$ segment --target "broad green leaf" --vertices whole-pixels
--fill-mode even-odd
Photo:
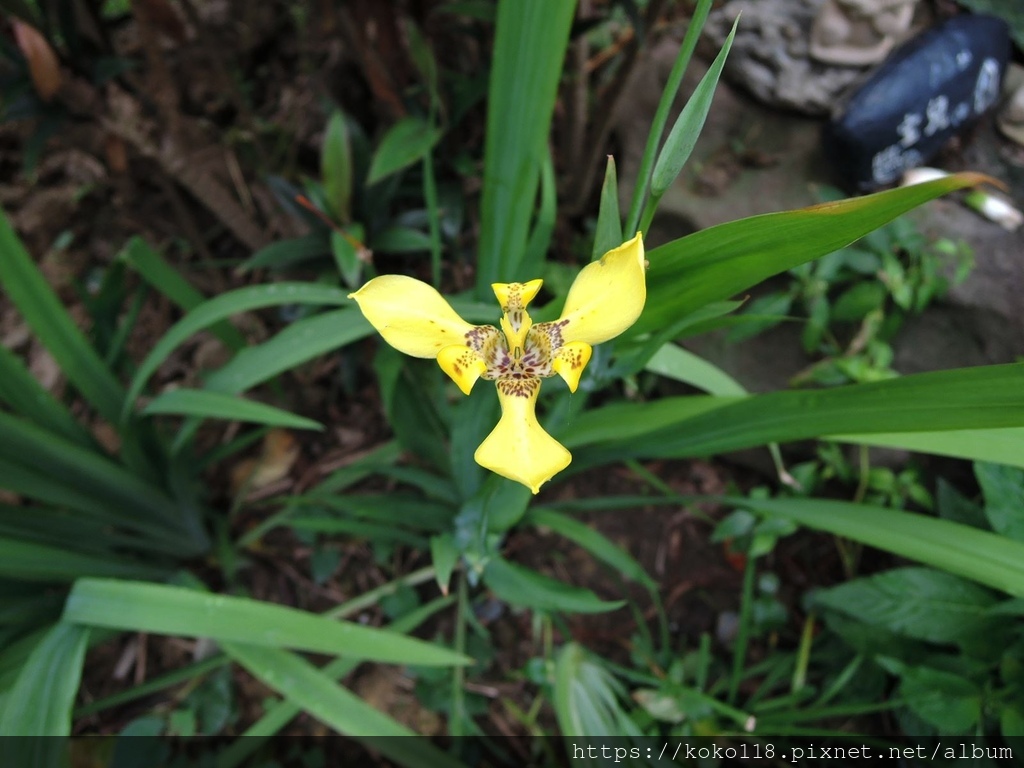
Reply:
[[[912,711],[937,729],[943,735],[972,734],[981,714],[982,694],[975,684],[953,673],[923,666],[906,668],[903,672],[897,695],[904,700]]]
[[[1024,471],[1018,468],[978,462],[974,466],[975,475],[981,487],[985,501],[984,512],[995,532],[1024,543]]]
[[[16,706],[6,706],[0,717],[0,737],[23,736],[69,736],[71,728],[71,712],[81,678],[82,668],[90,629],[62,621],[54,625],[40,640],[24,664],[10,692],[10,702],[16,702]],[[32,747],[25,741],[34,742],[38,747],[43,742],[63,743],[54,739],[19,740],[21,747]],[[16,744],[9,740],[4,752]]]
[[[1024,597],[1024,544],[993,533],[931,517],[868,505],[826,500],[766,500],[734,498],[722,501],[757,512],[785,518],[804,526],[852,539],[975,581],[1018,597]]]
[[[303,304],[344,305],[351,303],[344,292],[335,288],[307,283],[277,283],[244,288],[214,297],[192,310],[163,335],[140,365],[133,378],[124,402],[123,417],[127,415],[148,380],[172,351],[194,334],[233,315],[260,308],[285,304]]]
[[[68,314],[29,255],[4,214],[0,210],[0,284],[4,289],[8,300],[14,305],[42,343],[54,357],[64,375],[105,419],[116,422],[119,417],[124,396],[121,386]]]
[[[648,294],[645,310],[636,324],[626,334],[634,336],[658,330],[674,320],[710,302],[730,298],[771,276],[840,249],[889,221],[927,201],[954,190],[984,182],[986,177],[976,174],[957,174],[939,180],[798,210],[749,217],[705,229],[649,251]]]
[[[585,523],[556,511],[542,508],[535,508],[528,511],[525,520],[539,526],[544,526],[575,543],[628,579],[638,583],[650,590],[658,589],[657,584],[630,554]]]
[[[496,35],[490,76],[477,278],[477,296],[491,297],[491,283],[523,280],[540,273],[541,263],[524,263],[528,234],[535,207],[541,167],[547,150],[553,109],[575,7],[575,0],[499,0]]]
[[[66,547],[58,547],[4,537],[0,537],[0,576],[21,581],[52,582],[69,582],[81,577],[163,578],[168,575],[167,569],[142,563],[134,563],[127,559],[76,552]]]
[[[341,734],[357,738],[397,763],[412,768],[437,766],[441,768],[465,768],[462,764],[424,739],[407,738],[418,734],[371,706],[368,702],[336,683],[330,676],[295,654],[279,649],[238,642],[227,642],[222,644],[226,652],[260,681],[282,694],[289,701]]]
[[[1024,427],[1003,428],[978,430],[970,429],[913,433],[882,433],[866,435],[833,435],[826,439],[858,444],[891,447],[920,452],[1002,464],[1024,468]]]
[[[366,184],[371,185],[392,174],[409,166],[422,159],[441,137],[440,129],[430,125],[427,121],[417,117],[407,117],[392,126],[384,135],[372,158]]]
[[[610,154],[607,159],[606,172],[602,186],[591,261],[600,259],[605,253],[621,244],[624,240],[622,230],[621,216],[619,207],[617,174],[614,157]]]
[[[353,183],[353,169],[351,151],[344,114],[336,109],[331,115],[324,133],[321,155],[321,175],[324,194],[329,211],[338,222],[347,223],[351,218],[351,203]]]
[[[272,426],[298,429],[323,430],[323,425],[311,419],[300,417],[278,408],[224,393],[190,389],[176,389],[165,392],[152,400],[143,410],[144,415],[167,414],[256,423]]]
[[[185,311],[194,309],[205,301],[205,296],[185,279],[180,272],[168,263],[161,253],[152,247],[140,237],[132,237],[119,254],[117,258],[124,261],[138,273],[147,283]],[[236,350],[246,346],[245,338],[237,329],[225,320],[211,325],[211,331],[231,349]]]
[[[590,590],[570,585],[500,558],[495,557],[488,562],[483,577],[485,583],[499,599],[512,604],[544,611],[563,611],[573,613],[592,613],[614,610],[624,606],[624,601],[603,602]]]
[[[343,309],[328,312],[294,322],[268,341],[241,351],[224,366],[207,377],[204,388],[214,391],[237,394],[266,381],[281,373],[317,357],[370,335],[374,330],[357,309]]]
[[[951,643],[969,637],[997,631],[1002,622],[987,610],[999,600],[992,592],[964,579],[942,571],[918,567],[905,567],[858,579],[827,589],[814,592],[813,601],[815,605],[829,608],[908,637],[938,643]]]
[[[737,18],[716,59],[703,77],[684,107],[669,134],[655,164],[650,183],[652,197],[658,198],[664,193],[677,177],[690,155],[702,130],[714,96],[718,81],[732,45],[739,22]]]
[[[606,424],[614,417],[627,438],[610,439],[610,428],[601,436],[609,441],[577,455],[588,463],[625,458],[687,457],[709,455],[768,443],[803,439],[830,434],[856,434],[943,431],[961,429],[1017,427],[1024,424],[1024,364],[1008,364],[923,373],[877,382],[816,390],[779,391],[740,399],[726,399],[722,407],[699,411],[688,398],[668,398],[653,404],[614,406],[613,416],[591,417]],[[636,425],[655,408],[662,418],[660,428],[643,432]],[[673,404],[681,410],[678,418],[672,414]],[[584,437],[594,439],[592,431]]]
[[[186,588],[147,583],[99,579],[81,579],[73,587],[66,603],[64,621],[123,630],[209,638],[222,642],[238,642],[276,648],[284,647],[374,661],[431,666],[467,664],[471,660],[450,650],[388,631],[325,618],[292,608],[239,597],[209,594]]]

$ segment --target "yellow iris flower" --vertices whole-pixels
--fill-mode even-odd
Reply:
[[[462,319],[435,288],[412,277],[387,274],[371,280],[351,296],[368,320],[391,346],[408,355],[434,359],[467,396],[479,378],[495,381],[502,410],[499,423],[474,453],[477,463],[498,474],[528,486],[533,493],[571,462],[571,453],[540,426],[534,412],[542,378],[560,375],[575,393],[584,368],[591,358],[592,346],[619,335],[635,322],[644,308],[646,296],[644,247],[640,233],[632,239],[583,268],[571,287],[559,320],[534,324],[525,308],[542,287],[542,279],[492,286],[502,310],[501,327],[471,325]]]

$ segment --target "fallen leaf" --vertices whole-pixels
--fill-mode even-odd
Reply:
[[[260,457],[242,460],[231,469],[231,486],[234,495],[244,488],[251,492],[269,485],[287,476],[299,455],[299,444],[292,434],[282,429],[272,429],[264,436]]]
[[[14,19],[12,23],[17,44],[28,64],[31,79],[38,95],[45,102],[51,101],[61,86],[61,77],[59,61],[53,49],[40,32],[27,23]]]

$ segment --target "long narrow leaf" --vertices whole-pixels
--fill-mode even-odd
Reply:
[[[71,415],[67,408],[42,387],[13,353],[0,344],[0,402],[4,403],[14,412],[24,417],[30,418],[40,426],[84,447],[92,447],[93,440],[85,429]]]
[[[192,589],[155,584],[99,579],[82,579],[76,583],[66,603],[64,620],[116,629],[211,638],[220,642],[232,641],[276,648],[285,647],[375,661],[432,666],[456,665],[470,662],[467,658],[447,649],[391,632],[321,617],[292,608],[239,597],[206,594]]]
[[[551,119],[575,6],[574,0],[499,0],[497,27],[489,90],[477,287],[479,297],[490,297],[492,283],[529,279],[528,275],[539,274],[540,263],[523,264],[530,222],[534,209],[541,165],[546,151]]]
[[[184,310],[189,311],[201,305],[205,300],[205,296],[188,282],[160,253],[140,237],[133,237],[117,256],[128,264],[151,286]],[[230,348],[236,350],[247,345],[244,336],[232,325],[225,320],[211,325],[211,331]]]
[[[832,435],[828,439],[864,445],[889,447],[972,460],[1004,464],[1024,468],[1024,428],[1012,428],[977,430],[959,430],[942,432],[854,435]]]
[[[314,420],[294,415],[281,409],[233,395],[216,392],[188,389],[176,389],[164,393],[153,400],[143,410],[144,415],[168,414],[248,422],[295,429],[322,430],[324,426]]]
[[[1018,597],[1024,597],[1024,544],[990,532],[945,520],[870,505],[824,500],[779,500],[729,499],[728,502],[760,513],[786,518],[801,525],[858,541],[982,583]]]
[[[302,707],[292,699],[287,698],[265,708],[263,716],[243,733],[242,737],[218,755],[216,766],[220,768],[236,768],[267,738],[277,734],[287,723],[301,712]],[[395,620],[391,626],[395,632],[410,632],[435,613],[455,601],[453,596],[437,599]],[[342,658],[337,658],[330,662],[320,670],[321,674],[335,681],[344,677],[355,669],[357,662]]]
[[[630,554],[609,540],[603,535],[585,523],[553,510],[541,508],[535,508],[528,511],[526,520],[536,525],[546,527],[572,541],[606,564],[619,572],[626,578],[636,582],[650,590],[657,589],[657,584]]]
[[[280,283],[243,288],[212,298],[190,312],[173,326],[163,335],[140,365],[130,384],[124,403],[124,414],[127,414],[148,380],[174,349],[194,334],[233,315],[264,307],[293,303],[302,304],[343,305],[349,303],[345,293],[335,288],[305,283]]]
[[[737,18],[729,35],[712,65],[705,74],[682,110],[669,134],[655,164],[650,183],[652,197],[659,199],[676,178],[689,158],[702,129],[711,106],[720,76],[735,36],[739,19]]]
[[[609,155],[607,159],[606,171],[601,191],[598,216],[595,228],[595,235],[592,253],[592,260],[597,260],[608,251],[620,245],[624,240],[623,236],[618,194],[618,186],[616,166],[613,156]]]
[[[223,643],[224,650],[254,676],[321,721],[340,733],[364,740],[368,746],[400,764],[412,768],[465,768],[462,764],[424,739],[398,738],[417,736],[413,732],[337,683],[307,661],[288,651],[238,642]]]
[[[88,628],[60,621],[50,629],[31,653],[14,684],[9,701],[15,704],[6,706],[0,719],[0,737],[23,736],[66,736],[70,734],[72,708],[81,678],[82,668],[89,632]],[[10,764],[27,765],[6,752],[8,748],[18,747],[22,758],[26,754],[20,750],[44,746],[43,741],[64,745],[60,740],[38,738],[29,740],[8,740],[5,749],[5,761],[11,760]]]
[[[857,434],[942,431],[965,429],[992,429],[1024,426],[1024,364],[1008,364],[917,374],[880,382],[809,391],[785,391],[747,397],[694,416],[691,398],[673,398],[660,401],[658,411],[664,420],[660,428],[637,434],[631,413],[644,414],[640,406],[621,406],[613,413],[628,439],[612,439],[587,456],[587,460],[601,459],[703,456],[765,444],[817,437],[829,434]],[[673,404],[681,409],[679,418],[672,415]],[[611,434],[606,421],[604,435]]]
[[[156,566],[116,559],[109,556],[99,556],[81,553],[64,548],[0,537],[0,576],[25,581],[54,582],[69,582],[82,577],[165,578],[169,572]]]
[[[887,222],[923,203],[954,190],[984,182],[986,177],[976,174],[957,174],[939,180],[798,210],[749,217],[702,230],[649,251],[648,297],[645,309],[639,320],[627,333],[632,336],[655,331],[670,324],[673,320],[713,301],[730,298],[769,277],[842,248]]]
[[[69,442],[23,420],[0,412],[0,458],[13,463],[24,463],[31,467],[45,467],[47,475],[53,475],[100,500],[107,501],[117,507],[135,510],[173,528],[177,527],[179,513],[173,502],[157,488],[150,485],[130,472],[99,454]]]
[[[300,320],[290,325],[266,342],[243,350],[223,367],[209,376],[205,384],[206,389],[226,393],[237,394],[307,361],[370,335],[374,331],[359,310],[345,309],[329,312]]]
[[[32,260],[1,210],[0,213],[0,281],[10,299],[46,348],[50,351],[66,377],[106,420],[117,421],[124,395],[120,385],[75,324]]]

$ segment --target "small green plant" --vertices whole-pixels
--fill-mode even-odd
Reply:
[[[904,566],[809,594],[808,604],[853,654],[863,673],[895,680],[894,698],[903,732],[920,735],[957,735],[994,738],[1024,735],[1024,671],[1019,660],[1024,649],[1024,625],[1020,602],[938,569]],[[940,517],[983,530],[995,530],[1017,541],[1024,541],[1024,470],[992,464],[975,463],[975,473],[984,494],[979,505],[962,496],[949,483],[939,482],[938,511]]]
[[[822,358],[793,378],[794,386],[813,384],[831,386],[852,382],[877,381],[897,375],[891,368],[893,353],[891,342],[908,316],[918,314],[946,293],[950,284],[945,274],[952,271],[952,284],[962,283],[973,265],[973,254],[965,243],[941,238],[930,244],[908,217],[901,217],[881,227],[850,246],[838,250],[821,259],[790,269],[791,281],[788,287],[756,298],[744,310],[750,321],[734,328],[728,337],[734,342],[749,338],[784,321],[789,313],[805,319],[800,341],[806,354]]]

